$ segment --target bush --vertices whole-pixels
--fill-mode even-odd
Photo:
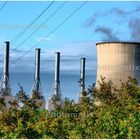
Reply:
[[[47,110],[41,110],[34,100],[29,98],[24,92],[21,86],[17,96],[16,100],[10,103],[10,107],[9,109],[5,107],[5,102],[4,98],[0,98],[0,138],[61,138],[59,139],[78,138],[115,138],[119,139],[123,138],[140,138],[140,132],[139,134],[140,126],[140,87],[135,79],[129,78],[127,82],[122,84],[122,86],[118,89],[114,87],[112,81],[106,82],[103,77],[99,88],[94,88],[94,86],[90,86],[87,91],[84,92],[78,103],[76,103],[72,100],[65,98],[63,104],[63,108],[57,109],[50,112]],[[101,103],[97,105],[97,101]]]

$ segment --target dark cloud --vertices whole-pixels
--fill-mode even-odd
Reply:
[[[102,37],[102,40],[105,41],[119,41],[119,38],[117,38],[116,34],[114,34],[112,29],[107,27],[97,27],[95,30],[95,32],[97,32],[101,33]]]

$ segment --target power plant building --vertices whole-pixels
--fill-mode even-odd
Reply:
[[[121,83],[121,81],[124,82],[128,80],[128,77],[136,78],[139,82],[140,80],[140,43],[130,42],[101,42],[103,43],[98,43],[96,44],[97,50],[97,62],[98,66],[97,69],[97,73],[96,85],[98,88],[98,84],[97,81],[100,81],[101,79],[101,75],[103,78],[104,76],[106,81],[107,81],[111,80],[115,86],[120,87]]]

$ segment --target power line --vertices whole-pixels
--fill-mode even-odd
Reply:
[[[51,15],[38,27],[38,28],[34,31],[25,39],[19,44],[16,46],[14,50],[15,50],[21,46],[23,43],[24,45],[24,41],[25,42],[33,36],[45,23],[46,25],[46,22],[50,20],[59,10],[63,7],[66,2],[65,0]]]
[[[52,34],[53,33],[59,28],[70,18],[77,12],[85,5],[87,1],[85,1],[77,8],[67,17],[57,26],[47,35],[44,37],[46,38]],[[40,41],[26,52],[21,56],[18,58],[12,63],[10,64],[14,64],[27,54],[33,49],[38,46],[38,45],[44,41],[45,40],[42,40]]]
[[[16,41],[19,37],[20,39],[20,36],[22,36],[34,23],[47,11],[52,5],[55,1],[52,1],[39,15],[25,28],[16,36],[10,41],[12,42]]]
[[[6,1],[5,1],[3,5],[0,7],[0,11],[2,11],[2,10],[5,6],[7,4],[8,0]],[[3,49],[3,47],[0,51],[0,53]]]
[[[2,11],[2,10],[5,6],[7,4],[8,0],[6,1],[5,1],[3,5],[0,7],[0,11]]]
[[[26,32],[38,19],[50,8],[55,1],[52,1],[39,15],[24,29],[15,37],[13,38],[11,42],[15,41],[16,40]],[[2,52],[4,48],[2,48],[1,50],[0,48],[0,52]],[[8,0],[4,3],[6,4]],[[0,59],[0,61],[1,61],[1,60]]]

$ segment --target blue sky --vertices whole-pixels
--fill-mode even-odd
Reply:
[[[17,48],[17,50],[11,53],[10,61],[11,63],[27,51],[37,43],[41,40],[45,40],[42,44],[38,45],[42,50],[41,61],[41,70],[46,72],[46,66],[48,71],[54,70],[54,55],[55,51],[60,51],[62,56],[61,60],[62,60],[61,66],[63,71],[79,71],[79,62],[81,57],[86,57],[87,59],[86,67],[87,71],[92,72],[96,75],[96,67],[97,63],[96,52],[96,43],[102,41],[139,41],[140,25],[140,2],[128,1],[123,2],[121,1],[114,2],[108,1],[89,1],[75,14],[67,21],[57,30],[47,38],[44,37],[52,31],[55,27],[75,10],[84,1],[68,1],[46,24],[27,41],[24,44]],[[51,3],[51,1],[39,1],[35,2],[31,1],[8,1],[4,8],[0,12],[0,44],[2,49],[3,42],[7,40],[10,41],[24,29],[27,25],[33,21],[33,19],[39,15],[43,9]],[[26,38],[34,31],[35,27],[37,27],[57,9],[64,1],[57,1],[32,25],[30,29],[26,31],[24,35],[17,40],[11,43],[11,50],[15,48]],[[14,64],[10,66],[10,70],[16,72],[30,72],[34,70],[34,49],[26,55],[21,59]],[[0,61],[2,58],[2,50],[1,52]],[[1,0],[0,7],[3,3]],[[2,71],[2,65],[0,65],[1,69]]]

